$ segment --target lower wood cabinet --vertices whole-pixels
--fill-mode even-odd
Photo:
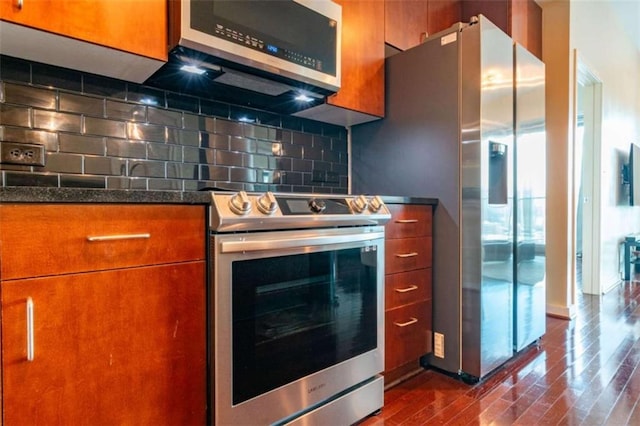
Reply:
[[[85,271],[0,280],[2,318],[2,391],[3,425],[29,424],[104,425],[126,424],[137,425],[194,425],[206,423],[207,398],[206,363],[206,275],[204,206],[191,206],[192,210],[183,206],[127,207],[127,220],[137,232],[156,228],[153,217],[161,221],[164,213],[171,215],[174,207],[184,213],[192,225],[193,259],[151,264],[152,259],[139,256],[141,252],[148,253],[152,245],[173,237],[170,228],[163,234],[150,233],[140,242],[139,234],[119,234],[114,224],[122,222],[122,208],[102,206],[105,216],[92,225],[100,229],[86,230],[94,237],[98,230],[104,239],[97,242],[104,255],[122,259],[129,249],[138,254],[138,265],[113,261],[111,269],[99,262],[103,270]],[[40,218],[52,224],[48,232],[64,234],[64,230],[54,228],[64,214],[91,214],[91,206],[66,206],[58,210],[33,206],[33,211],[40,211]],[[14,232],[14,213],[25,208],[0,206],[0,239]],[[70,241],[67,246],[42,246],[41,252],[71,250],[81,257],[74,242]],[[2,243],[0,253],[21,249],[22,245]],[[33,262],[39,262],[38,251],[29,254]]]
[[[386,227],[385,258],[385,384],[388,387],[420,370],[419,358],[432,350],[432,206],[415,204],[393,204],[386,202],[392,216]]]

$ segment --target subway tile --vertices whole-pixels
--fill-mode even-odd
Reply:
[[[344,127],[336,125],[329,124],[327,123],[323,123],[323,127],[322,134],[329,137],[334,138],[341,139],[346,141],[347,137],[347,131]]]
[[[94,135],[98,135],[119,138],[126,138],[127,133],[126,130],[126,123],[121,121],[117,121],[105,119],[89,117],[84,117],[84,133]]]
[[[115,176],[106,176],[106,189],[123,189],[146,190],[147,188],[147,178],[135,178]]]
[[[332,171],[337,173],[340,175],[346,176],[348,173],[348,165],[346,164],[335,164],[335,162],[332,166]]]
[[[271,155],[277,156],[281,155],[281,144],[279,143],[264,141],[256,141],[256,151],[258,154]]]
[[[5,186],[27,186],[50,187],[59,187],[59,181],[58,174],[42,173],[25,173],[5,171],[4,173],[5,177]]]
[[[172,163],[167,163],[167,178],[194,179],[198,179],[199,175],[199,170],[198,166],[194,164]]]
[[[200,134],[200,146],[204,148],[213,148],[218,149],[229,150],[230,144],[230,137],[227,135],[202,132]]]
[[[15,127],[4,126],[0,126],[0,140],[5,141],[28,143],[32,143],[44,145],[47,151],[58,151],[58,133],[39,130],[33,130]]]
[[[325,161],[329,162],[338,163],[340,162],[340,153],[338,152],[325,149],[322,153],[322,160]]]
[[[311,134],[296,132],[295,131],[292,135],[292,143],[296,145],[307,147],[312,147],[313,145],[313,137]]]
[[[127,95],[126,99],[129,101],[136,102],[146,105],[161,107],[166,107],[165,92],[161,90],[139,85],[132,83],[127,83]]]
[[[200,162],[204,164],[216,164],[216,153],[217,151],[213,149],[201,149],[200,154]]]
[[[151,160],[160,160],[178,162],[183,162],[183,150],[181,146],[168,144],[150,143],[146,144],[147,152],[146,157]]]
[[[11,81],[15,81],[27,83],[31,83],[31,66],[30,62],[21,59],[3,55],[0,55],[0,80]]]
[[[204,130],[204,125],[205,117],[200,115],[185,113],[183,115],[183,128],[193,130],[200,130],[200,129]]]
[[[323,123],[317,121],[305,119],[303,119],[303,131],[306,133],[322,134],[323,127]]]
[[[318,148],[325,150],[330,150],[331,148],[331,139],[327,137],[325,137],[318,135],[312,135],[313,145],[313,147]]]
[[[66,113],[61,113],[36,109],[33,110],[34,118],[34,127],[45,129],[52,131],[63,131],[67,132],[80,133],[81,129],[81,116],[76,114]]]
[[[232,167],[229,171],[230,180],[236,182],[257,182],[256,170],[252,169],[237,167]]]
[[[206,165],[200,165],[200,180],[221,181],[229,182],[229,168],[227,167]]]
[[[282,146],[281,155],[284,156],[294,158],[302,158],[303,156],[303,147],[299,145],[295,145],[283,144]]]
[[[4,101],[7,103],[31,106],[48,109],[55,109],[56,105],[56,92],[52,90],[8,83],[4,83]]]
[[[229,141],[230,141],[230,150],[233,151],[252,153],[256,151],[256,140],[249,139],[242,137],[231,137]]]
[[[156,177],[161,178],[166,176],[165,171],[165,163],[156,161],[145,161],[129,160],[128,165],[128,169],[129,171],[128,176],[145,177]]]
[[[126,165],[126,160],[117,158],[90,156],[85,156],[84,161],[84,172],[88,174],[99,175],[106,175],[125,176],[127,168]]]
[[[293,170],[293,160],[290,158],[271,157],[269,160],[269,169],[275,169],[284,171],[288,171]],[[311,166],[308,167],[311,168]]]
[[[82,88],[82,74],[77,71],[34,62],[32,65],[32,83],[35,85],[39,85],[80,92]]]
[[[314,161],[313,164],[313,170],[330,171],[331,171],[331,163],[324,162],[320,161]]]
[[[309,160],[296,159],[292,159],[292,169],[293,171],[304,172],[311,172],[313,168],[313,162]]]
[[[320,149],[312,147],[304,147],[304,150],[303,155],[304,159],[313,160],[322,160],[323,158],[323,153],[322,149]]]
[[[72,134],[60,133],[59,136],[59,150],[63,152],[96,155],[104,155],[106,152],[106,144],[104,138],[100,137],[95,137]]]
[[[106,188],[106,178],[102,176],[78,175],[68,174],[60,174],[60,187],[87,188],[103,189]]]
[[[0,163],[0,170],[15,171],[25,172],[29,172],[33,171],[31,166],[26,166],[10,164],[6,164]],[[42,167],[38,167],[39,170]],[[0,146],[2,145],[0,142]]]
[[[215,164],[219,165],[230,166],[243,166],[243,155],[242,153],[226,151],[215,151]]]
[[[126,82],[119,80],[101,76],[90,74],[84,74],[82,79],[83,87],[82,89],[83,93],[121,99],[125,99],[127,94]]]
[[[127,123],[127,134],[130,139],[141,140],[153,142],[166,142],[166,128],[163,126],[142,124],[140,123]]]
[[[343,152],[346,153],[348,149],[348,144],[346,140],[347,139],[340,139],[332,138],[332,144],[331,149],[337,151]]]
[[[166,93],[167,108],[177,109],[191,112],[196,113],[200,112],[200,107],[199,100],[197,97],[169,92]]]
[[[292,143],[292,133],[290,130],[282,129],[276,129],[276,133],[275,140],[280,142],[283,143],[288,143],[288,144]]]
[[[265,169],[269,169],[269,158],[268,156],[253,154],[248,154],[244,156],[244,165],[245,167]]]
[[[230,106],[224,103],[203,99],[201,99],[200,104],[200,113],[206,115],[224,118],[230,118]]]
[[[98,117],[104,117],[105,113],[105,102],[103,98],[99,98],[66,93],[59,93],[59,110],[65,112],[73,112]]]
[[[112,100],[106,100],[106,118],[139,122],[146,122],[146,106],[132,103],[114,101]]]
[[[182,148],[183,156],[183,161],[186,163],[195,163],[204,162],[205,155],[204,154],[205,149],[195,148],[197,147],[190,147],[186,146]]]
[[[163,109],[153,107],[149,107],[147,111],[147,119],[149,123],[176,127],[178,128],[182,128],[182,113],[177,111],[171,111]]]
[[[215,132],[221,134],[232,136],[242,136],[242,123],[221,119],[215,119]]]
[[[24,127],[31,127],[31,117],[30,108],[27,107],[17,106],[6,104],[0,104],[0,124]]]
[[[283,184],[292,185],[302,185],[303,183],[303,173],[295,172],[287,171],[289,172],[283,172],[282,175],[282,182]]]
[[[200,146],[200,132],[196,131],[180,130],[182,131],[178,131],[179,136],[178,137],[178,142],[180,145],[191,146],[195,147]]]
[[[70,173],[83,174],[83,155],[64,153],[50,153],[52,152],[46,154],[45,163],[46,170],[50,172]]]
[[[151,190],[177,191],[183,191],[183,180],[161,179],[148,179],[148,189]]]
[[[107,156],[114,157],[121,157],[142,159],[146,159],[147,149],[147,144],[143,142],[132,141],[125,139],[113,139],[109,138],[106,142],[106,148]]]
[[[197,191],[204,187],[204,185],[201,186],[201,182],[197,180],[184,180],[183,183],[183,190],[186,191]]]
[[[165,129],[166,139],[166,143],[175,144],[180,144],[181,142],[181,136],[182,130],[172,127],[166,127]]]
[[[303,129],[303,119],[298,117],[288,116],[282,116],[282,127],[289,130],[294,131],[302,131]]]

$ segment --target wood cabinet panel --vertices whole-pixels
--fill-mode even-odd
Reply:
[[[5,424],[153,424],[157,425],[204,424],[206,420],[206,335],[205,260],[187,263],[2,282],[3,407]],[[34,361],[27,361],[27,325],[25,310],[28,297],[32,299],[34,308],[33,323]]]
[[[342,26],[341,88],[338,92],[327,99],[327,104],[380,117],[384,117],[384,2],[376,0],[335,0],[342,8]]]
[[[424,206],[414,205],[391,204],[387,206],[392,214],[392,218],[385,227],[386,237],[388,239],[405,238],[409,237],[428,236],[432,235],[432,213],[431,208],[424,208]]]
[[[125,267],[203,259],[205,254],[205,206],[140,205],[128,204],[124,205],[66,204],[52,205],[16,204],[0,206],[0,235],[2,239],[0,273],[3,280],[86,271],[92,271]],[[89,241],[97,237],[107,237],[103,240]]]
[[[421,42],[428,32],[428,14],[429,0],[385,0],[385,42],[394,47],[401,50],[406,50],[421,43]]]
[[[432,237],[420,237],[420,238],[390,239],[385,241],[385,270],[387,274],[392,274],[400,272],[432,267]]]
[[[105,0],[23,0],[21,9],[16,0],[0,0],[0,19],[61,35],[161,60],[167,60],[167,7],[166,0],[120,0],[116,2]]]
[[[429,9],[428,10],[428,23],[427,27],[430,35],[437,33],[450,27],[454,24],[461,21],[461,0],[428,0]]]
[[[405,364],[409,361],[417,359],[432,350],[432,319],[431,304],[427,302],[420,302],[387,311],[385,315],[386,326],[385,331],[385,371],[390,371]]]
[[[400,306],[431,299],[432,289],[432,272],[431,268],[393,274],[388,274],[385,279],[385,309],[389,310]]]

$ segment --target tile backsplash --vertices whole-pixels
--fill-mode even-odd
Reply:
[[[262,191],[346,193],[348,186],[347,130],[342,127],[291,116],[280,115],[167,91],[132,83],[0,55],[0,143],[23,143],[43,145],[46,150],[45,166],[29,166],[0,163],[0,186],[36,186],[189,191],[209,187]]]

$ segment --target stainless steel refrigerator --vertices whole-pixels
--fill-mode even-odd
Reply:
[[[508,36],[481,14],[474,24],[458,24],[429,38],[420,45],[386,59],[386,89],[387,105],[384,120],[352,127],[352,192],[410,196],[438,197],[440,201],[434,217],[433,264],[433,312],[434,352],[423,358],[425,363],[474,381],[482,378],[513,357],[515,353],[538,339],[544,331],[545,312],[544,295],[544,67],[541,78],[531,76],[530,55],[523,55]],[[539,102],[542,92],[542,107],[527,104],[526,122],[515,124],[521,118],[514,107],[521,102]],[[543,186],[519,176],[520,163],[526,163],[523,169],[537,172]],[[515,130],[526,135],[527,147],[520,149],[521,136],[514,137]],[[514,68],[514,57],[524,57],[529,61]],[[516,156],[518,151],[536,151],[536,156]],[[527,74],[523,90],[514,81]],[[542,236],[537,227],[542,223]]]

